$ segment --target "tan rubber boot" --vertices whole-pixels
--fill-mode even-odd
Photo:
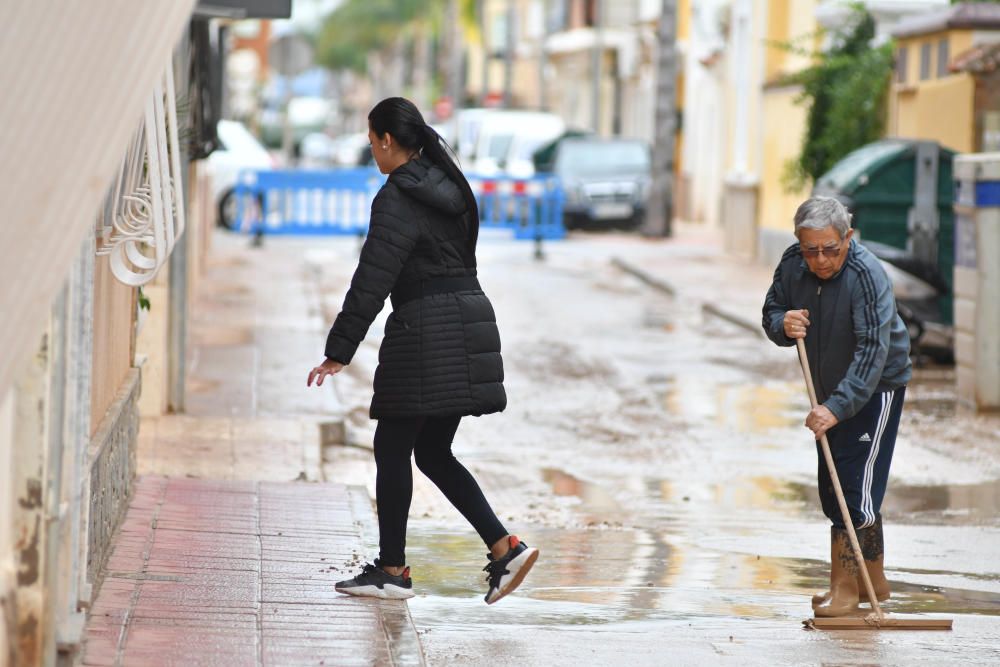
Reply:
[[[814,612],[817,617],[835,617],[849,615],[858,611],[859,597],[858,577],[859,569],[853,553],[846,529],[831,528],[831,574],[830,599],[814,608]]]
[[[890,587],[884,572],[884,541],[882,520],[880,516],[876,523],[869,528],[859,531],[858,538],[865,561],[866,568],[870,577],[877,600],[881,602],[889,599],[891,595]],[[859,580],[859,586],[864,587],[863,582]],[[867,602],[867,593],[864,598]]]
[[[882,520],[881,516],[871,528],[857,530],[857,534],[865,561],[866,567],[878,601],[882,602],[888,600],[891,596],[891,590],[884,572],[884,544]],[[860,603],[866,603],[870,602],[863,580],[859,574],[857,581]],[[830,601],[830,592],[812,596],[812,605],[814,609]]]

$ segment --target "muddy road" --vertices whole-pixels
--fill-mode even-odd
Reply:
[[[949,369],[921,368],[909,389],[884,510],[887,571],[894,593],[886,612],[946,615],[954,619],[954,632],[817,632],[802,629],[812,593],[826,588],[830,533],[815,490],[817,459],[813,440],[801,423],[809,407],[795,355],[703,312],[702,304],[727,298],[710,286],[667,297],[613,266],[610,258],[657,253],[671,263],[671,247],[612,236],[583,236],[548,248],[547,262],[534,262],[528,245],[486,240],[480,244],[481,280],[494,302],[502,333],[509,407],[503,414],[464,420],[454,445],[511,531],[542,551],[542,558],[518,594],[491,608],[482,603],[484,548],[472,530],[416,470],[407,552],[418,596],[409,605],[431,665],[557,665],[589,661],[617,665],[713,664],[770,665],[825,664],[1000,664],[1000,424],[996,418],[973,418],[955,408]],[[364,448],[373,428],[365,416],[378,341],[379,322],[335,388],[347,412],[353,447],[330,447],[324,468],[328,479],[374,486],[374,465]],[[335,240],[311,250],[308,258],[325,315],[337,312],[356,251],[355,244]]]

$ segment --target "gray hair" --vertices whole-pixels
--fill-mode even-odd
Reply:
[[[799,206],[794,217],[794,233],[797,238],[801,229],[809,229],[820,230],[832,226],[842,240],[850,229],[851,215],[841,202],[834,198],[823,196],[812,196]]]

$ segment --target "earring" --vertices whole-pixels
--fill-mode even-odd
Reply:
[[[384,145],[381,147],[385,150],[389,149],[388,148],[388,146],[386,145]]]

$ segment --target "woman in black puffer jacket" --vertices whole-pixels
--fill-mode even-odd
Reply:
[[[469,185],[446,150],[446,145],[409,100],[391,97],[377,104],[369,114],[369,139],[378,169],[390,176],[373,201],[368,235],[342,308],[327,338],[324,362],[309,373],[308,384],[320,384],[348,364],[388,296],[394,309],[387,321],[376,370],[370,416],[378,421],[373,448],[377,465],[376,496],[380,534],[380,557],[354,578],[336,584],[338,592],[386,598],[408,598],[414,595],[404,552],[406,523],[412,492],[410,456],[473,526],[489,548],[487,603],[493,603],[519,586],[539,553],[507,533],[469,472],[454,457],[450,448],[461,418],[503,411],[506,405],[499,335],[492,306],[478,283],[475,253],[479,221],[476,201]]]

